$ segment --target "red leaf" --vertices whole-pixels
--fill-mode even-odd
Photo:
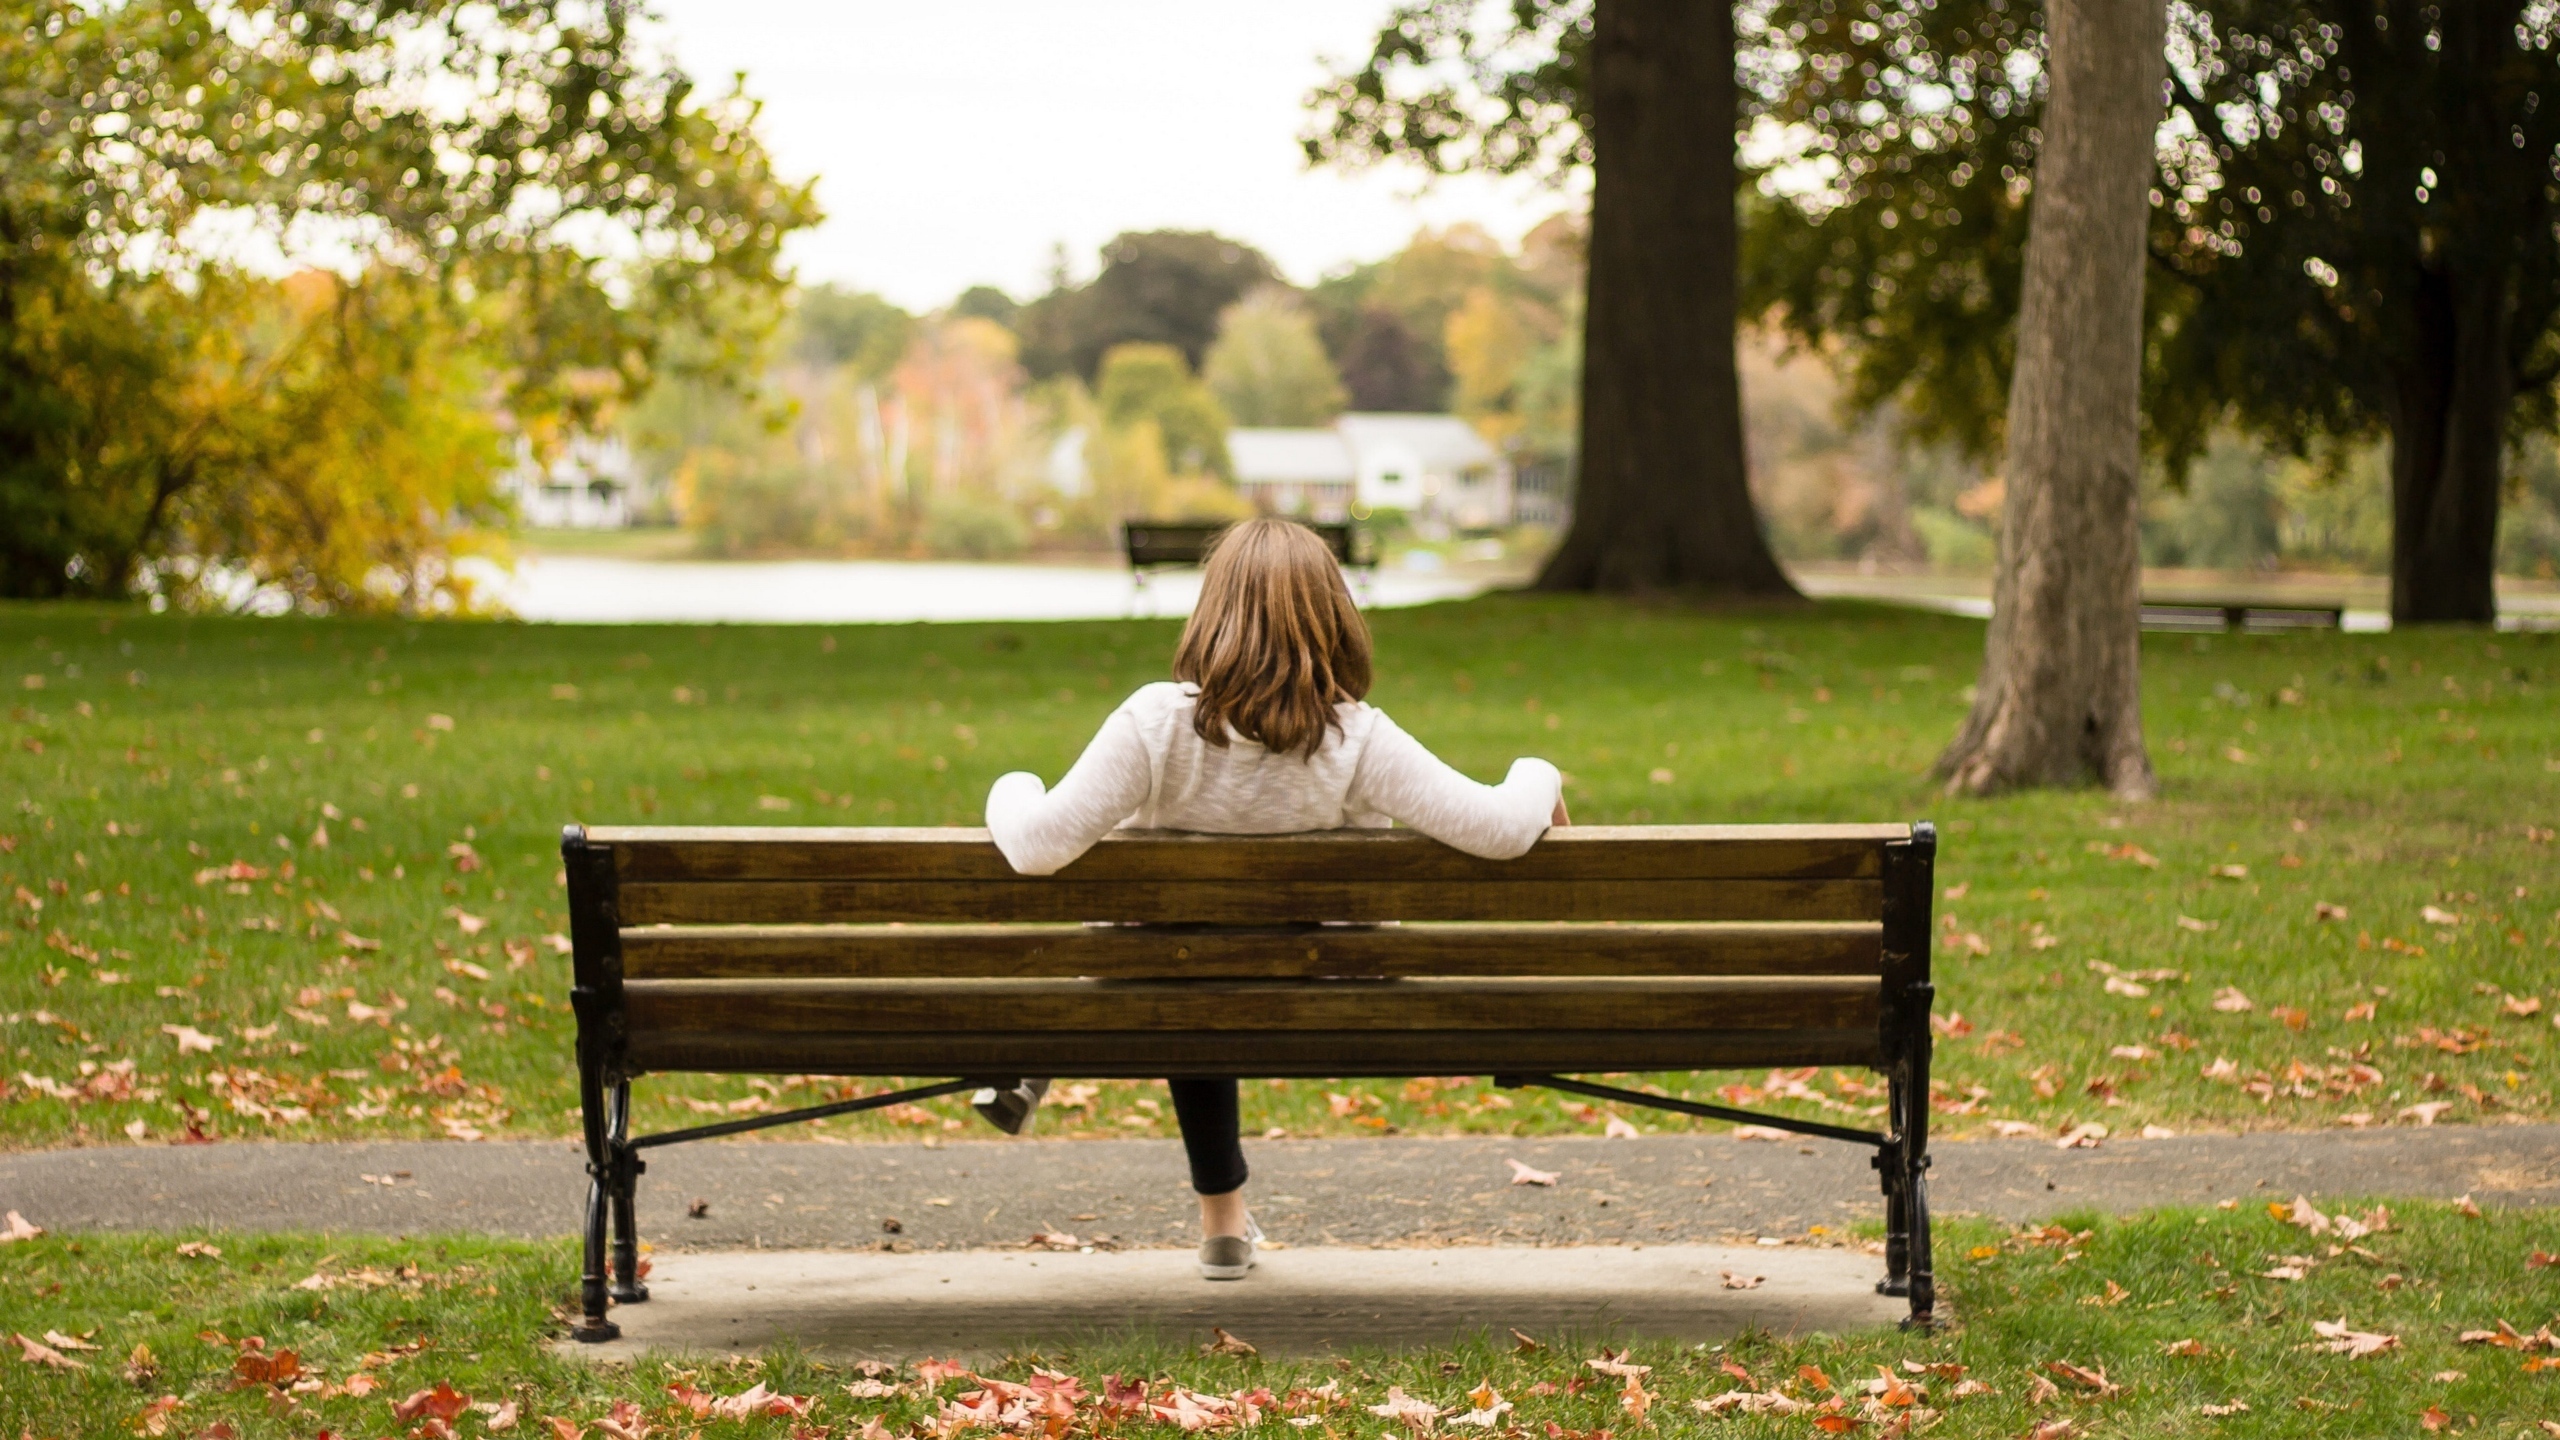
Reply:
[[[433,1388],[415,1391],[408,1398],[393,1403],[395,1418],[405,1423],[425,1416],[446,1421],[452,1421],[470,1406],[469,1396],[453,1389],[448,1382],[440,1381]]]

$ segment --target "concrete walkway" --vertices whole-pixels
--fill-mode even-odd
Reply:
[[[1784,1333],[1840,1332],[1892,1325],[1908,1305],[1873,1293],[1882,1262],[1860,1250],[1683,1246],[1558,1249],[1284,1249],[1265,1253],[1253,1274],[1238,1282],[1201,1281],[1189,1252],[1164,1249],[1093,1253],[953,1251],[916,1253],[772,1251],[690,1253],[658,1258],[647,1303],[613,1309],[624,1338],[602,1345],[559,1344],[566,1357],[611,1363],[641,1352],[746,1353],[783,1339],[829,1356],[906,1359],[929,1355],[990,1356],[1132,1334],[1176,1346],[1198,1345],[1218,1326],[1274,1356],[1443,1344],[1481,1330],[1509,1348],[1512,1327],[1546,1340],[1633,1335],[1690,1340],[1722,1339],[1752,1325]],[[1749,1288],[1727,1288],[1728,1273]]]
[[[1828,1142],[1744,1142],[1719,1134],[1624,1139],[1487,1137],[1248,1141],[1255,1211],[1272,1235],[1300,1245],[1395,1246],[1713,1243],[1878,1218],[1881,1207],[1865,1149]],[[1061,1230],[1139,1248],[1192,1245],[1195,1221],[1178,1144],[1169,1140],[989,1140],[942,1144],[705,1143],[650,1152],[639,1192],[642,1236],[661,1249],[911,1247],[918,1250],[1020,1246],[1032,1232]],[[0,1204],[58,1231],[203,1227],[547,1236],[574,1232],[585,1185],[580,1152],[567,1143],[372,1142],[115,1147],[0,1154]],[[2031,1139],[1939,1145],[1931,1190],[1939,1214],[1977,1213],[2016,1223],[2080,1209],[2115,1211],[2260,1195],[2474,1197],[2483,1205],[2560,1205],[2560,1124],[2122,1139],[2068,1152]],[[1509,1157],[1561,1176],[1553,1188],[1510,1184]]]

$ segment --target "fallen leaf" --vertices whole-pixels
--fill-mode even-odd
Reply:
[[[2254,1008],[2254,1002],[2243,992],[2233,986],[2224,986],[2217,990],[2211,1002],[2212,1007],[2216,1012],[2229,1013],[2245,1012]]]
[[[2219,922],[2205,920],[2180,914],[2175,917],[2178,928],[2195,933],[2206,933],[2219,929]]]
[[[2122,1393],[2122,1387],[2108,1379],[2104,1368],[2085,1368],[2067,1361],[2048,1362],[2046,1369],[2088,1390],[2102,1398],[2110,1398]]]
[[[2238,862],[2211,866],[2211,874],[2216,878],[2231,880],[2246,880],[2250,873],[2247,865]]]
[[[1638,1138],[1641,1133],[1634,1124],[1616,1115],[1609,1115],[1604,1130],[1604,1138]]]
[[[1710,1415],[1722,1415],[1734,1412],[1750,1415],[1772,1414],[1779,1415],[1795,1414],[1813,1408],[1806,1403],[1777,1391],[1734,1390],[1692,1401],[1693,1408]]]
[[[2431,1404],[2420,1414],[2420,1422],[2422,1429],[2431,1432],[2441,1431],[2451,1424],[2452,1416],[2436,1405]]]
[[[2470,1194],[2466,1192],[2450,1204],[2454,1212],[2467,1218],[2477,1219],[2482,1218],[2482,1212]]]
[[[2349,912],[2347,907],[2326,902],[2314,902],[2315,921],[2323,922],[2348,919]]]
[[[2441,926],[2456,926],[2465,923],[2465,917],[2431,904],[2422,907],[2421,918],[2425,923]]]
[[[2540,1013],[2543,1007],[2543,1000],[2538,996],[2523,996],[2509,995],[2503,1000],[2502,1011],[2507,1015],[2520,1018],[2530,1017]]]
[[[1750,1290],[1760,1288],[1765,1282],[1765,1276],[1742,1276],[1730,1271],[1720,1272],[1722,1288],[1729,1290]]]
[[[175,1039],[180,1054],[199,1052],[209,1053],[220,1046],[221,1040],[203,1033],[191,1026],[170,1024],[160,1026],[160,1032],[169,1035]]]
[[[2397,1112],[2397,1119],[2415,1119],[2423,1127],[2432,1127],[2441,1115],[2452,1108],[2452,1102],[2442,1101],[2432,1101],[2413,1104]]]
[[[1514,1353],[1521,1355],[1533,1354],[1542,1350],[1546,1347],[1533,1337],[1513,1327],[1510,1332],[1515,1342]]]
[[[1212,1326],[1214,1339],[1200,1348],[1204,1355],[1254,1356],[1258,1354],[1257,1348],[1221,1327]]]
[[[11,1338],[21,1349],[22,1363],[60,1370],[77,1370],[87,1368],[85,1363],[68,1357],[53,1347],[20,1334],[13,1333]]]
[[[175,1246],[175,1254],[185,1258],[204,1258],[219,1259],[223,1253],[219,1247],[203,1241],[184,1241]]]
[[[1383,1404],[1365,1407],[1370,1414],[1398,1421],[1417,1431],[1425,1430],[1436,1422],[1441,1412],[1439,1408],[1426,1400],[1406,1395],[1399,1387],[1391,1386]]]
[[[2208,1417],[2220,1418],[2249,1412],[2250,1408],[2245,1401],[2236,1398],[2226,1403],[2219,1405],[2208,1403],[2200,1406],[2200,1413]]]
[[[1554,1186],[1560,1178],[1558,1173],[1538,1170],[1515,1159],[1507,1159],[1506,1163],[1512,1168],[1511,1184],[1518,1185]]]
[[[2342,1316],[2337,1322],[2314,1321],[2312,1327],[2321,1342],[2319,1348],[2355,1359],[2365,1358],[2384,1351],[2399,1348],[2401,1341],[2399,1336],[2385,1333],[2356,1331],[2350,1327]]]
[[[167,1434],[169,1417],[183,1406],[183,1401],[176,1394],[166,1394],[147,1405],[136,1419],[136,1431],[143,1436],[156,1437]]]
[[[2075,1422],[2067,1419],[2055,1419],[2040,1422],[2029,1433],[2029,1440],[2069,1440],[2080,1433]]]
[[[2088,1148],[2097,1148],[2110,1132],[2105,1125],[2093,1122],[2088,1122],[2075,1127],[2056,1140],[2055,1144],[2057,1149]]]
[[[45,1229],[26,1220],[19,1211],[13,1209],[6,1212],[5,1223],[0,1223],[0,1245],[37,1238],[45,1234]]]
[[[449,1423],[470,1406],[469,1396],[455,1390],[448,1382],[440,1380],[431,1388],[417,1390],[403,1400],[390,1402],[395,1418],[404,1424],[425,1415]]]
[[[2163,1354],[2168,1355],[2194,1358],[2204,1356],[2208,1353],[2206,1348],[2199,1340],[2188,1338],[2168,1343],[2163,1348]]]

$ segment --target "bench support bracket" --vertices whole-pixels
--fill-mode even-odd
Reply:
[[[1744,1124],[1762,1125],[1804,1135],[1890,1149],[1894,1143],[1889,1135],[1779,1115],[1772,1115],[1550,1075],[1497,1076],[1494,1083],[1501,1088],[1543,1087],[1623,1103]]]

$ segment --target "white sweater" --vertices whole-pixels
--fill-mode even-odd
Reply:
[[[1118,708],[1053,791],[1028,771],[1003,774],[990,790],[986,817],[994,842],[1018,873],[1047,876],[1073,861],[1113,828],[1169,829],[1218,834],[1270,834],[1403,824],[1463,851],[1490,859],[1510,859],[1529,850],[1546,830],[1562,788],[1559,770],[1544,759],[1517,758],[1500,786],[1479,784],[1442,762],[1380,711],[1362,702],[1337,706],[1342,728],[1328,733],[1314,758],[1275,753],[1231,733],[1225,748],[1210,745],[1193,730],[1196,685],[1161,682],[1142,687]]]

